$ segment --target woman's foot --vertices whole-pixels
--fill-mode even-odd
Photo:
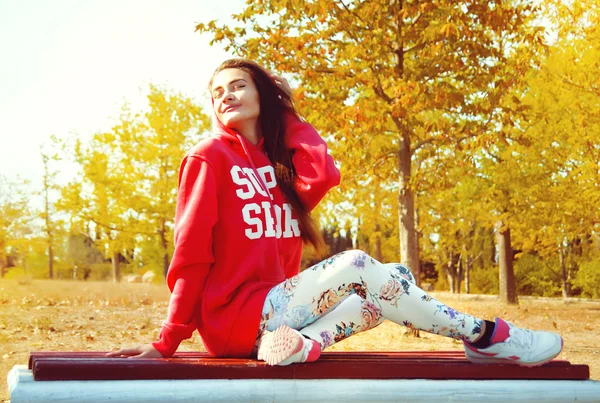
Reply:
[[[563,339],[558,335],[553,333],[540,331],[535,331],[519,328],[499,318],[496,318],[494,334],[491,339],[490,345],[486,347],[476,347],[471,343],[463,341],[467,360],[476,363],[505,363],[517,364],[521,366],[533,367],[545,364],[560,354],[563,346]]]
[[[283,366],[295,363],[309,362],[316,361],[320,355],[320,345],[316,342],[303,336],[300,332],[291,328],[287,325],[283,325],[272,332],[267,331],[262,338],[257,355],[259,360],[264,360],[269,365],[276,365]]]

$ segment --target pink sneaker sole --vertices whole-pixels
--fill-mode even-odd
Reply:
[[[263,338],[257,355],[259,360],[263,360],[269,365],[277,365],[296,354],[301,353],[304,345],[304,341],[301,335],[288,326],[284,325],[271,332],[267,332]]]
[[[521,367],[526,367],[530,368],[537,367],[541,366],[551,361],[558,356],[562,352],[564,345],[564,339],[560,336],[561,346],[559,351],[555,354],[540,361],[536,362],[525,363],[521,363],[517,361],[513,361],[507,358],[503,358],[495,359],[491,357],[474,357],[467,354],[466,358],[470,361],[477,364],[498,364],[517,365]]]
[[[541,366],[551,361],[555,358],[561,353],[564,346],[564,339],[560,336],[561,342],[561,347],[560,351],[553,356],[537,363],[527,364],[519,364],[519,366],[524,367],[529,367],[531,368]]]

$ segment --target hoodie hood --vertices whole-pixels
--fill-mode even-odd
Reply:
[[[256,149],[264,152],[264,138],[261,137],[260,141],[257,145],[253,145],[243,137],[240,133],[233,129],[227,127],[213,114],[212,124],[213,128],[212,130],[214,135],[223,139],[229,142],[234,149],[237,148],[243,150],[245,145],[248,150]]]
[[[233,129],[227,127],[213,114],[213,134],[225,141],[238,153],[243,153],[246,157],[255,174],[259,179],[261,187],[269,194],[268,188],[261,177],[258,173],[251,154],[253,152],[257,152],[265,153],[264,148],[264,139],[262,136],[258,144],[254,145],[245,139],[240,133]]]

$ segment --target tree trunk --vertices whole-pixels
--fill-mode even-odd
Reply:
[[[449,286],[449,290],[453,295],[455,292],[455,278],[453,274],[448,270],[447,278],[448,278]],[[452,264],[449,261],[448,265]]]
[[[455,293],[460,294],[461,292],[461,286],[464,270],[463,258],[464,254],[461,252],[458,257],[458,261],[456,263],[456,272],[455,289]]]
[[[446,266],[446,272],[449,284],[449,291],[454,294],[461,294],[461,286],[463,275],[464,270],[464,266],[462,254],[456,255],[453,250],[450,250],[447,261]]]
[[[449,291],[454,294],[455,292],[455,287],[456,271],[454,259],[454,254],[452,250],[450,250],[447,260],[446,267],[446,272],[449,285]]]
[[[25,256],[25,254],[22,259],[22,263],[23,271],[24,276],[27,276],[27,260]]]
[[[381,237],[380,228],[379,224],[377,224],[375,229],[375,233],[373,234],[374,238],[374,241],[373,258],[381,263],[383,259],[381,245]]]
[[[53,238],[49,237],[48,244],[48,260],[49,278],[52,279],[53,277],[53,263],[54,257],[53,252],[52,239]]]
[[[488,242],[488,232],[484,227],[479,230],[480,239],[478,243],[480,247],[481,252],[478,257],[475,258],[474,264],[481,269],[485,268],[485,263],[486,263],[485,259],[487,248]]]
[[[166,227],[164,219],[161,223],[161,229],[159,234],[160,238],[163,255],[163,273],[165,277],[166,278],[169,267],[170,261],[169,262],[168,247],[168,242],[166,238]]]
[[[50,174],[48,165],[49,157],[42,153],[42,157],[44,169],[43,183],[44,187],[44,199],[45,207],[44,205],[45,219],[45,229],[47,234],[48,252],[48,262],[49,278],[52,279],[53,277],[53,230],[51,226],[50,211],[49,188],[50,190]]]
[[[398,197],[399,205],[399,240],[401,263],[406,265],[411,270],[414,275],[417,285],[420,285],[420,269],[415,221],[414,195],[412,190],[409,185],[411,176],[411,153],[408,135],[404,135],[400,144],[399,155],[399,193]]]
[[[563,298],[568,298],[569,296],[568,281],[568,276],[566,267],[565,256],[565,252],[564,250],[561,246],[559,249],[559,258],[561,270],[562,284],[562,294]]]
[[[499,296],[502,301],[509,304],[518,304],[518,299],[516,289],[516,283],[513,265],[513,257],[510,234],[510,229],[504,226],[502,221],[499,221],[496,225],[496,240],[499,257],[498,261],[499,267]]]
[[[119,253],[115,252],[111,258],[112,262],[113,274],[113,282],[117,283],[120,282],[120,262]]]
[[[466,294],[470,294],[470,273],[472,261],[468,255],[465,258],[465,290]]]
[[[461,293],[461,289],[462,279],[464,269],[463,267],[462,256],[457,265],[456,275],[455,286],[455,291],[456,295]]]
[[[6,273],[6,268],[8,265],[7,258],[6,258],[3,253],[1,256],[0,254],[0,268],[1,278],[4,278]],[[2,244],[0,244],[0,248],[4,249],[4,245]]]
[[[399,227],[400,261],[408,267],[412,272],[417,285],[420,286],[421,282],[419,254],[417,233],[415,225],[415,206],[414,194],[410,186],[412,157],[412,151],[410,145],[410,137],[409,130],[401,120],[395,118],[395,124],[402,134],[398,152],[399,162]],[[396,15],[398,16],[397,35],[398,40],[396,53],[397,57],[397,63],[395,67],[396,74],[401,78],[404,74],[404,45],[402,28],[403,20],[401,17],[403,8],[403,3],[401,0],[397,5]],[[412,329],[412,336],[419,337],[419,329]]]
[[[467,250],[467,246],[465,241],[463,241],[461,249],[460,270],[459,275],[459,279],[460,277],[459,283],[464,277],[466,289],[468,289],[468,276],[467,272],[469,263],[468,262],[469,258]],[[467,236],[471,237],[474,235],[470,232]],[[459,294],[461,290],[460,283],[459,284]],[[466,293],[468,294],[468,290]]]
[[[483,238],[482,258],[483,264],[481,267],[482,268],[488,267],[497,265],[496,264],[497,247],[496,242],[496,229],[492,227],[486,230],[486,234]]]

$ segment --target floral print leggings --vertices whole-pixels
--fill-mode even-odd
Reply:
[[[399,264],[382,264],[360,250],[344,251],[321,262],[272,288],[266,298],[256,343],[267,329],[271,331],[285,324],[320,343],[322,350],[354,334],[373,328],[387,319],[399,324],[444,336],[473,341],[481,334],[482,320],[459,312],[434,299],[417,286],[408,268]]]

